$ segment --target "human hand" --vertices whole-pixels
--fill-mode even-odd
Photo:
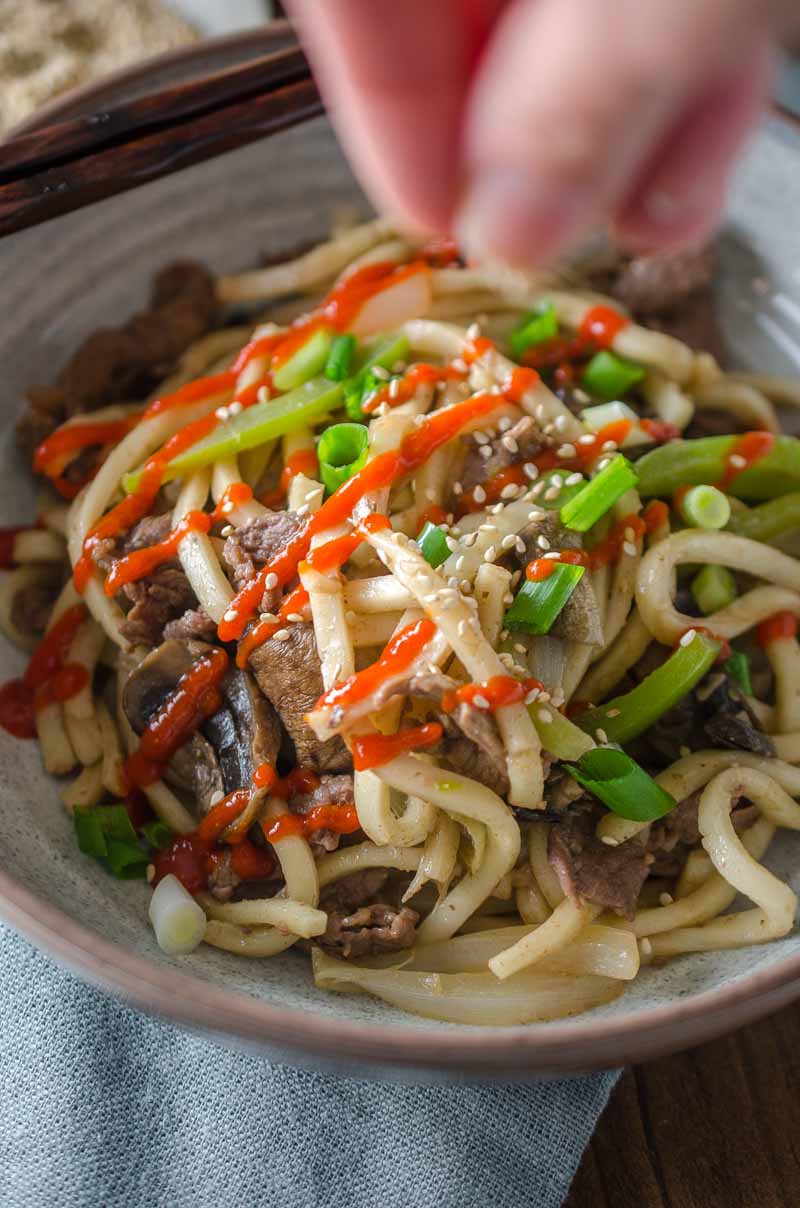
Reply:
[[[520,264],[550,261],[587,233],[610,223],[625,244],[656,249],[698,241],[711,232],[721,212],[729,173],[766,97],[773,45],[799,17],[793,0],[326,0],[289,0],[289,7],[304,40],[334,120],[363,183],[379,207],[412,227],[455,234],[469,255],[496,255]]]

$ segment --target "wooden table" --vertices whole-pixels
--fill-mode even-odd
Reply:
[[[798,1208],[800,1204],[800,1005],[794,1005],[765,1021],[691,1051],[627,1070],[617,1085],[583,1160],[564,1208]]]

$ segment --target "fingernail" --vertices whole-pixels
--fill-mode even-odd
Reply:
[[[460,245],[471,259],[480,260],[490,257],[500,257],[512,263],[531,265],[550,261],[580,233],[590,219],[592,203],[591,193],[580,189],[562,190],[545,185],[540,187],[534,179],[519,171],[494,169],[477,175],[469,187],[456,219],[455,232]]]

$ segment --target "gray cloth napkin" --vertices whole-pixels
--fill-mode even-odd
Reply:
[[[278,1205],[282,1208],[555,1208],[562,1203],[581,1155],[617,1077],[616,1073],[524,1086],[406,1086],[300,1071],[234,1052],[147,1017],[78,981],[4,927],[0,927],[0,1201],[8,1208],[185,1208],[256,1208]]]

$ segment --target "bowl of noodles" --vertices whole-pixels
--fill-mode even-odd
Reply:
[[[797,982],[800,797],[800,449],[790,419],[800,400],[800,246],[785,219],[798,202],[798,135],[778,120],[766,125],[742,166],[717,246],[666,257],[632,257],[602,246],[537,279],[463,261],[452,243],[411,238],[366,207],[324,119],[5,241],[0,250],[7,307],[0,338],[6,404],[0,715],[0,914],[53,955],[144,1008],[282,1056],[397,1069],[525,1076],[609,1065],[695,1043],[788,1001]]]

